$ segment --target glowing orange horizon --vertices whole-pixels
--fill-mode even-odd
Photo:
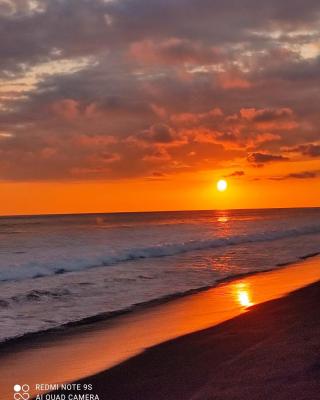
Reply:
[[[228,209],[314,207],[319,206],[320,190],[320,183],[315,179],[312,186],[309,181],[300,181],[294,184],[290,181],[246,180],[233,180],[230,184],[227,191],[221,196],[212,183],[212,175],[202,176],[197,173],[192,175],[186,176],[176,175],[167,180],[151,181],[145,179],[107,182],[79,182],[75,183],[59,182],[33,182],[21,183],[17,182],[5,183],[0,183],[1,198],[0,209],[0,215],[67,213],[98,212],[120,212],[182,210]]]

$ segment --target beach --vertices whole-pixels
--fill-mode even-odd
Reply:
[[[90,382],[103,399],[191,399],[195,400],[214,399],[282,399],[309,400],[318,398],[320,390],[320,320],[319,315],[320,281],[283,298],[258,305],[249,312],[213,328],[207,329],[160,345],[110,370],[86,379],[81,382]]]
[[[292,376],[301,375],[306,386],[314,387],[313,377],[317,370],[317,356],[319,348],[318,323],[319,283],[313,283],[320,280],[320,260],[317,255],[280,269],[239,277],[230,281],[223,282],[211,289],[158,304],[150,304],[132,312],[109,319],[92,321],[47,332],[32,335],[3,344],[0,350],[0,382],[3,400],[12,399],[12,386],[19,382],[26,382],[30,387],[30,395],[39,394],[36,384],[59,384],[67,382],[79,382],[93,385],[92,393],[98,393],[101,399],[188,399],[196,395],[206,399],[205,394],[220,390],[213,395],[229,399],[243,398],[245,392],[252,389],[254,393],[246,398],[271,398],[267,397],[256,397],[256,388],[260,386],[260,392],[281,384],[286,388],[291,387]],[[301,291],[285,296],[296,289]],[[232,387],[234,392],[225,394]],[[211,382],[217,382],[212,389]],[[293,397],[299,399],[313,397]],[[294,377],[294,385],[298,384]]]
[[[125,400],[148,399],[175,400],[179,399],[206,400],[280,399],[311,400],[318,398],[320,391],[320,319],[319,315],[320,281],[285,297],[255,306],[248,312],[213,328],[208,329],[176,339],[153,348],[134,358],[114,368],[81,381],[80,383],[91,383],[101,399],[121,399]]]

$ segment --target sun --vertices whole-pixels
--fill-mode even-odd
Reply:
[[[220,179],[217,183],[217,190],[221,192],[223,192],[227,189],[228,185],[227,181],[223,179]]]

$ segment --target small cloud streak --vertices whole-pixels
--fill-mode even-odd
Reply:
[[[304,171],[295,173],[291,173],[283,176],[269,178],[272,180],[278,180],[297,179],[312,179],[316,178],[320,176],[320,170],[317,170],[313,171]]]
[[[247,161],[251,164],[255,165],[256,166],[263,166],[265,163],[280,162],[288,161],[289,159],[290,158],[280,155],[271,154],[263,153],[252,153],[247,156]]]
[[[232,177],[240,177],[245,175],[245,172],[243,171],[234,171],[234,172],[224,176],[225,178]]]

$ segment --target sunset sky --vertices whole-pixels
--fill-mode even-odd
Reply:
[[[320,206],[320,0],[223,0],[0,0],[0,215],[13,214],[231,208]],[[220,194],[216,189],[216,181],[222,178],[228,181],[228,190]]]

